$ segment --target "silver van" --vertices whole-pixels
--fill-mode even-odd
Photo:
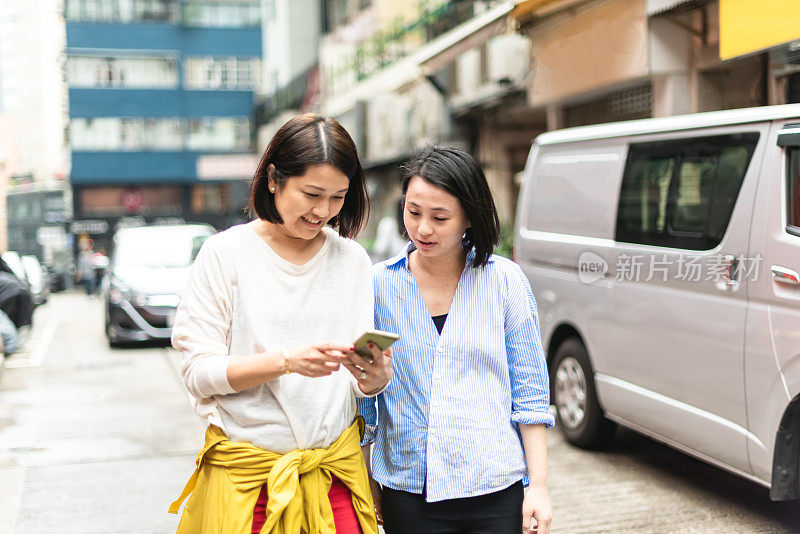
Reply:
[[[529,278],[539,305],[539,320],[550,368],[553,400],[562,432],[573,445],[595,449],[607,443],[618,423],[772,489],[772,500],[800,499],[800,108],[798,104],[706,113],[566,129],[542,134],[534,141],[524,173],[515,229],[515,257]]]

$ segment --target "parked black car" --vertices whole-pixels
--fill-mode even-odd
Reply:
[[[20,279],[3,259],[0,259],[0,308],[11,320],[18,329],[32,324],[32,320],[34,305],[32,295],[26,283]]]

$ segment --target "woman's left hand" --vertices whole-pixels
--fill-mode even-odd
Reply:
[[[552,509],[547,491],[544,487],[529,486],[526,490],[522,508],[523,526],[522,533],[527,534],[534,531],[538,534],[549,534],[552,517]]]
[[[385,351],[381,351],[374,343],[370,342],[368,347],[373,356],[373,361],[371,362],[352,351],[343,353],[344,359],[341,364],[348,369],[357,380],[362,393],[369,394],[378,390],[387,385],[392,375],[392,352],[390,348]]]

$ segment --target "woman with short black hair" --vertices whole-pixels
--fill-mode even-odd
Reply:
[[[387,534],[462,533],[517,534],[531,529],[548,534],[552,511],[546,487],[546,429],[554,424],[549,411],[549,380],[537,322],[535,301],[526,277],[513,261],[491,254],[499,238],[499,219],[485,175],[473,157],[459,148],[429,147],[403,167],[404,226],[411,243],[397,256],[373,267],[376,328],[401,334],[394,347],[392,384],[375,398],[357,400],[368,425],[363,445],[375,440],[372,458],[373,496]],[[524,492],[522,482],[526,475],[531,483]]]
[[[359,446],[363,422],[356,414],[354,397],[378,394],[391,377],[391,351],[372,350],[374,359],[371,363],[355,354],[352,343],[362,332],[372,328],[373,298],[367,252],[352,239],[362,227],[369,207],[364,178],[354,142],[337,121],[310,114],[293,118],[278,130],[260,161],[250,191],[250,211],[258,217],[249,223],[235,226],[208,239],[197,256],[189,285],[177,313],[172,336],[173,346],[182,352],[182,375],[196,410],[208,423],[205,446],[198,457],[198,468],[170,512],[177,513],[182,501],[190,494],[177,532],[190,534],[282,532],[370,534],[378,532],[366,469]]]

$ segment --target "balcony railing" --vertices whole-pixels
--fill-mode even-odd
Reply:
[[[318,66],[315,65],[298,76],[256,106],[256,124],[266,124],[283,111],[291,109],[300,109],[307,100],[309,96],[311,82],[318,75]]]
[[[410,45],[406,42],[409,36],[418,35],[423,42],[428,42],[469,20],[478,13],[478,7],[484,8],[496,2],[491,2],[476,0],[451,0],[435,7],[424,8],[418,18],[410,23],[400,21],[386,30],[380,31],[357,46],[352,67],[355,71],[357,80],[365,79],[412,52],[419,44]]]
[[[67,20],[71,22],[112,23],[155,23],[182,24],[186,26],[213,27],[260,27],[260,3],[255,0],[227,0],[222,2],[210,0],[66,0],[65,9]]]

